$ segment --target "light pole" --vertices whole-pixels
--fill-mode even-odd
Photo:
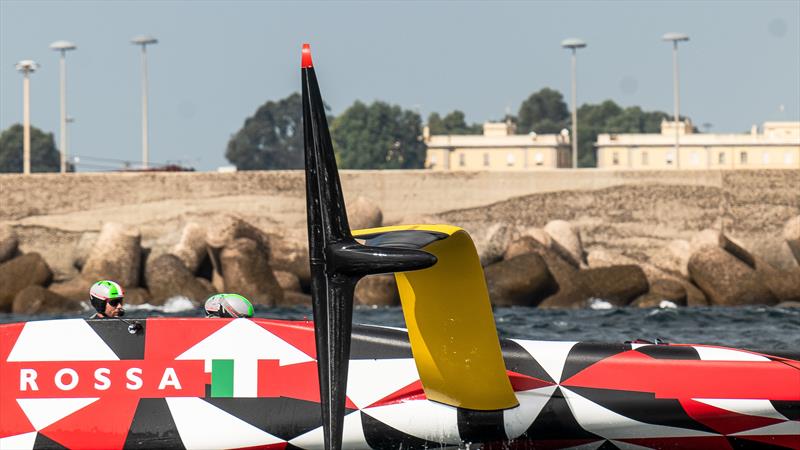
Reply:
[[[77,48],[73,43],[66,41],[55,41],[50,46],[51,49],[60,52],[60,151],[60,173],[66,173],[68,152],[67,147],[68,143],[67,134],[67,123],[66,90],[66,65],[65,58],[66,52]]]
[[[134,37],[131,41],[132,44],[141,46],[142,76],[142,165],[144,169],[148,168],[149,153],[148,140],[148,102],[147,98],[148,88],[146,46],[158,43],[157,39],[152,36],[142,35]]]
[[[575,170],[578,166],[578,162],[577,145],[578,141],[577,132],[577,111],[576,88],[576,55],[577,49],[586,47],[587,45],[585,41],[575,38],[570,38],[562,41],[560,46],[571,50],[571,89],[572,123],[571,137],[572,151],[572,166]]]
[[[29,74],[34,72],[40,65],[31,60],[22,60],[15,65],[16,70],[22,73],[24,77],[23,82],[23,174],[30,174],[31,170],[30,157],[30,148],[31,144],[30,140],[30,85]]]
[[[678,57],[678,43],[684,41],[690,40],[687,34],[671,32],[663,35],[662,38],[665,41],[672,42],[673,46],[673,75],[674,113],[675,143],[674,147],[675,155],[676,169],[680,169],[679,127],[680,100],[679,93]]]

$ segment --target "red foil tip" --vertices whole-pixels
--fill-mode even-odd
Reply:
[[[302,53],[301,68],[308,68],[313,67],[310,46],[308,43],[304,43],[302,47]]]

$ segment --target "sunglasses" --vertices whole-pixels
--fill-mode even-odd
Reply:
[[[108,300],[108,304],[113,307],[116,307],[123,303],[124,299],[120,298],[116,299]]]

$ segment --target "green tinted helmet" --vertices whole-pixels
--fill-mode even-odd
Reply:
[[[124,289],[117,283],[110,280],[102,280],[93,284],[90,289],[90,302],[97,312],[104,313],[107,302],[118,303],[124,301]]]
[[[212,295],[205,303],[205,311],[207,317],[226,317],[231,318],[252,317],[254,313],[254,309],[252,303],[242,295],[227,293]]]

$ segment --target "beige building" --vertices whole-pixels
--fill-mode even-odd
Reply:
[[[662,121],[660,134],[599,134],[596,143],[598,168],[613,169],[635,169],[640,170],[677,168],[690,170],[695,169],[729,169],[800,168],[800,122],[765,122],[760,132],[754,125],[750,133],[732,134],[719,134],[693,133],[693,128],[690,121],[678,123],[680,160],[675,157],[675,126],[673,121]]]
[[[538,135],[534,133],[517,136],[514,124],[502,122],[498,123],[486,122],[483,127],[483,135],[430,135],[426,127],[424,137],[427,148],[425,167],[432,170],[446,171],[473,170],[507,171],[522,170],[551,169],[570,166],[569,133]]]

